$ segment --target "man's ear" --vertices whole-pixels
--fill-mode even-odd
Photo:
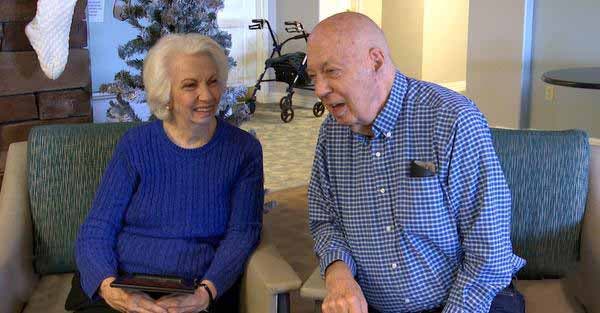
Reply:
[[[374,70],[377,71],[382,68],[385,62],[385,56],[382,49],[376,47],[369,49],[369,58],[373,67]]]

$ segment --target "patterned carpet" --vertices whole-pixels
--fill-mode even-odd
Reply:
[[[308,229],[307,192],[307,186],[301,186],[278,191],[271,193],[267,196],[267,200],[277,200],[278,206],[264,216],[264,227],[268,229],[280,254],[284,257],[300,277],[302,281],[306,281],[312,272],[318,264],[317,259],[313,252],[313,241]],[[298,292],[291,293],[291,313],[310,313],[314,312],[314,302],[300,297]]]
[[[263,149],[265,180],[265,187],[271,190],[278,190],[307,184],[313,160],[316,140],[320,126],[326,115],[317,118],[312,114],[312,109],[300,107],[294,107],[295,115],[293,120],[289,123],[284,123],[280,118],[279,104],[258,104],[253,118],[240,127],[246,130],[254,129],[262,145]]]

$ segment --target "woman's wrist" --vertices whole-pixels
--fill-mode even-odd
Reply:
[[[207,280],[203,280],[197,287],[197,291],[203,292],[206,296],[208,300],[207,307],[205,308],[208,312],[212,312],[211,311],[216,294],[216,289],[213,283]]]
[[[209,290],[213,300],[217,297],[217,290],[214,284],[209,280],[202,280],[200,283],[200,285],[206,285],[206,286]]]

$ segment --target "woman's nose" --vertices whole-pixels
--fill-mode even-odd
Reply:
[[[201,83],[198,89],[198,93],[197,97],[199,101],[208,102],[213,102],[215,98],[211,92],[210,89],[206,83]]]

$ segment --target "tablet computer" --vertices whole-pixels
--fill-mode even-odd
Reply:
[[[194,294],[196,287],[195,281],[186,280],[182,278],[169,276],[162,276],[143,274],[126,274],[115,279],[110,285],[111,287],[128,289],[149,292],[170,294],[174,293],[187,294]]]

